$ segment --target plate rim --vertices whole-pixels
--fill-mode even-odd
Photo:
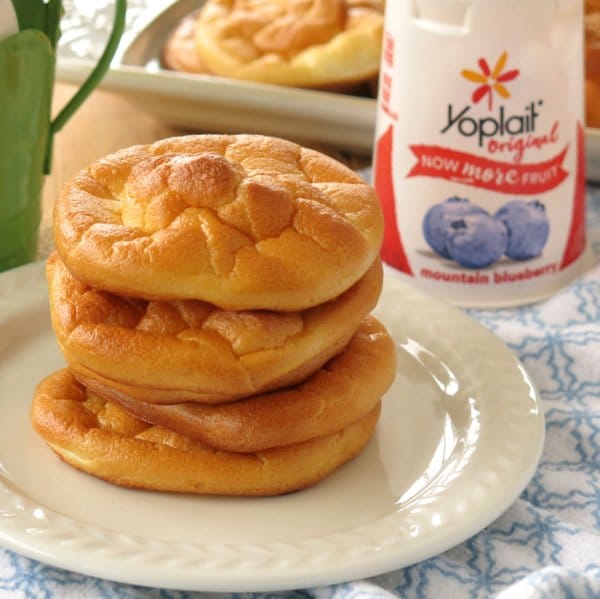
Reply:
[[[412,542],[413,551],[409,560],[399,558],[397,546],[406,541],[406,531],[393,529],[398,511],[385,515],[377,521],[389,532],[370,548],[360,547],[340,559],[339,540],[352,541],[365,525],[360,525],[357,530],[337,532],[309,539],[302,539],[295,547],[305,545],[304,564],[313,562],[308,568],[290,569],[290,563],[269,570],[268,581],[258,565],[273,562],[273,553],[291,549],[292,543],[224,545],[210,562],[196,544],[179,544],[168,541],[157,543],[188,553],[179,560],[179,566],[165,569],[155,567],[162,554],[153,555],[156,543],[149,539],[105,530],[54,512],[55,518],[64,528],[61,535],[50,527],[43,534],[31,535],[14,531],[19,514],[14,506],[36,502],[22,496],[0,472],[0,542],[5,546],[26,556],[60,568],[124,583],[183,590],[225,592],[286,590],[341,582],[373,576],[415,563],[438,554],[466,540],[494,520],[507,509],[521,493],[535,472],[543,449],[545,426],[540,397],[524,367],[503,343],[486,328],[457,309],[408,285],[405,277],[385,266],[385,280],[393,290],[403,290],[405,305],[419,306],[441,314],[478,339],[485,338],[495,354],[503,356],[507,362],[500,365],[508,367],[529,386],[531,404],[538,409],[531,421],[536,436],[526,465],[496,497],[492,509],[474,510],[468,519],[447,524],[442,543],[436,536],[425,539],[422,535]],[[0,274],[0,291],[8,289],[9,295],[42,280],[43,262],[38,262]],[[106,558],[106,549],[116,540],[126,544],[115,556]],[[127,550],[137,558],[128,561],[126,572],[113,567],[115,561],[121,563]],[[245,565],[238,567],[237,577],[231,576],[233,564],[244,551],[248,552]],[[89,554],[96,552],[104,558],[81,562],[82,548]],[[329,552],[332,538],[338,538],[338,544],[333,543],[334,565],[322,558]],[[56,542],[61,549],[52,554],[51,549]],[[0,293],[0,310],[5,299]],[[83,533],[85,538],[76,538]]]

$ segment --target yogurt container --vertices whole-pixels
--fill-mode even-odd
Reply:
[[[578,276],[586,264],[583,73],[583,9],[581,0],[407,0],[387,2],[378,102],[373,176],[386,221],[382,255],[385,262],[411,277],[416,285],[451,302],[466,306],[497,306],[527,303],[546,297]]]

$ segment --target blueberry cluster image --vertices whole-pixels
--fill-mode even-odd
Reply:
[[[514,260],[527,260],[540,255],[547,241],[549,233],[549,224],[544,204],[537,200],[530,201],[514,200],[506,203],[494,215],[490,215],[486,210],[472,203],[467,198],[451,197],[446,200],[431,207],[426,214],[423,221],[423,231],[425,239],[431,248],[442,257],[451,259],[466,268],[479,269],[491,266],[504,255]]]

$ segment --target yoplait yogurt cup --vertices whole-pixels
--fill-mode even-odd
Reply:
[[[579,275],[586,263],[583,97],[583,12],[581,0],[409,0],[387,3],[379,89],[373,177],[386,220],[382,257],[387,263],[413,278],[414,284],[453,303],[468,306],[495,306],[526,303],[546,297]]]

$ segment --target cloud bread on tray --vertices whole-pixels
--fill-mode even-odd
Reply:
[[[325,155],[281,139],[250,135],[183,136],[123,150],[97,162],[67,182],[55,204],[54,225],[56,249],[72,275],[90,286],[127,296],[166,300],[199,299],[229,310],[262,309],[289,311],[306,309],[338,296],[361,278],[377,257],[383,234],[383,218],[374,190],[350,169]]]
[[[231,453],[210,449],[195,441],[166,429],[150,425],[128,414],[119,407],[92,394],[76,381],[67,369],[51,375],[39,384],[32,404],[31,415],[34,428],[62,460],[83,471],[119,486],[187,493],[239,495],[275,495],[312,486],[359,453],[373,434],[380,411],[380,403],[364,418],[335,433],[304,442],[253,453]]]
[[[250,452],[304,441],[336,432],[364,417],[372,410],[393,381],[396,369],[396,356],[393,342],[381,324],[370,316],[363,323],[343,352],[328,362],[326,366],[298,385],[255,396],[232,403],[217,405],[205,405],[188,403],[172,405],[158,405],[134,399],[117,391],[112,387],[91,381],[85,386],[99,395],[120,405],[129,413],[147,422],[167,428],[217,449],[235,452]]]
[[[162,62],[168,69],[185,72],[199,74],[210,74],[209,70],[202,60],[196,48],[195,33],[195,22],[197,17],[195,13],[183,19],[171,33],[168,37],[165,43],[162,54]]]
[[[200,12],[196,27],[197,50],[210,71],[218,75],[275,84],[302,87],[325,87],[368,80],[378,73],[383,29],[383,2],[362,0],[207,0]]]
[[[47,273],[52,321],[60,348],[79,380],[89,386],[95,381],[142,400],[155,403],[178,403],[185,401],[220,403],[263,391],[295,383],[306,378],[342,349],[354,334],[364,318],[376,305],[382,285],[382,267],[379,257],[359,281],[337,298],[300,312],[244,311],[235,312],[225,311],[204,302],[189,300],[170,302],[147,301],[119,296],[92,288],[72,277],[55,252],[47,261]]]

